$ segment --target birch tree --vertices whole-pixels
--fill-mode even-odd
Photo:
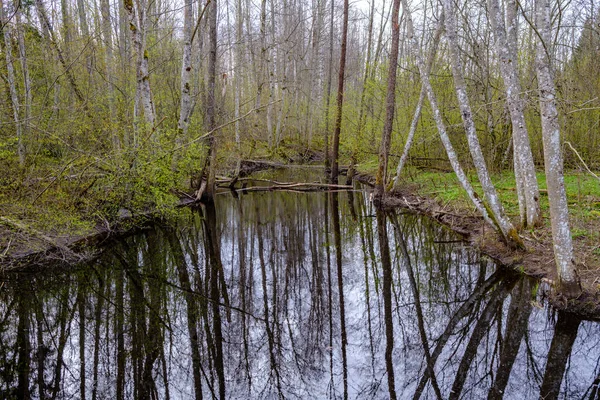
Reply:
[[[3,1],[0,0],[0,24],[2,25],[3,37],[5,44],[5,55],[7,71],[7,78],[8,83],[12,108],[17,140],[17,153],[20,167],[24,167],[25,163],[25,149],[22,128],[22,121],[20,117],[20,105],[13,60],[12,50],[11,27],[8,20],[5,17],[5,13]]]
[[[513,130],[513,137],[514,167],[522,226],[535,226],[540,220],[539,190],[531,148],[530,142],[525,120],[523,102],[521,98],[521,86],[519,80],[517,65],[518,61],[517,50],[516,4],[514,0],[508,0],[506,7],[507,11],[506,27],[500,7],[499,0],[488,0],[488,11],[495,38],[496,50],[500,60],[500,68],[505,88],[506,98]]]
[[[427,95],[439,135],[445,149],[451,165],[461,185],[476,208],[478,212],[482,215],[488,224],[496,228],[494,221],[490,218],[484,206],[478,196],[475,192],[459,162],[457,155],[447,133],[446,129],[430,79],[430,75],[426,67],[423,59],[419,52],[420,45],[415,36],[411,12],[407,0],[402,0],[407,26],[407,33],[410,43],[411,53],[416,60],[420,75],[422,84]]]
[[[147,0],[136,1],[134,6],[134,0],[124,0],[124,7],[128,17],[131,39],[136,55],[136,81],[137,79],[134,109],[134,124],[136,125],[143,116],[148,129],[153,129],[155,121],[155,113],[149,79],[149,75],[148,54],[146,44],[147,31],[146,29],[148,20],[147,15],[148,7]]]
[[[469,148],[474,165],[486,199],[489,213],[502,235],[510,243],[522,248],[523,244],[510,220],[507,218],[492,181],[489,175],[476,130],[467,90],[466,82],[463,73],[463,66],[460,57],[458,46],[456,22],[454,10],[453,0],[442,0],[445,14],[446,37],[449,48],[451,66],[454,84]]]
[[[552,44],[551,17],[551,5],[549,0],[535,0],[537,31],[539,35],[536,48],[536,71],[538,83],[543,144],[544,150],[544,159],[552,233],[553,245],[555,260],[558,272],[560,289],[568,296],[575,297],[581,292],[578,275],[576,270],[569,221],[568,207],[564,183],[563,162],[556,96],[553,73],[551,66]]]
[[[409,151],[412,146],[417,127],[421,114],[423,104],[426,94],[425,86],[421,85],[421,89],[419,97],[411,123],[403,151],[399,160],[394,181],[394,189],[399,189],[401,173],[408,158]],[[430,73],[440,40],[443,30],[443,23],[439,23],[433,38],[431,47],[426,66],[425,67],[428,74]]]
[[[21,127],[22,135],[25,140],[29,137],[29,129],[31,116],[32,98],[32,89],[31,80],[29,72],[29,65],[26,52],[24,32],[23,31],[23,25],[21,19],[21,7],[18,7],[15,11],[16,24],[17,38],[19,51],[19,55],[23,79],[24,101],[23,123]],[[23,142],[23,149],[22,149],[24,156],[26,153],[26,147]]]

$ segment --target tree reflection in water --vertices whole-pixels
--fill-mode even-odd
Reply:
[[[275,398],[468,398],[598,398],[600,339],[598,324],[531,306],[539,291],[537,282],[495,268],[492,262],[477,255],[443,227],[418,216],[376,211],[360,192],[349,196],[345,193],[255,193],[239,197],[219,196],[215,205],[185,211],[177,223],[165,223],[111,244],[97,261],[77,268],[57,268],[41,273],[4,273],[0,298],[0,398],[174,399]]]

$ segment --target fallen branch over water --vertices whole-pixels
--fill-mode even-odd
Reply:
[[[354,187],[351,185],[329,184],[316,182],[312,183],[297,183],[281,182],[258,179],[250,179],[250,181],[255,181],[270,183],[270,186],[255,186],[237,189],[232,190],[247,192],[264,191],[286,190],[307,191],[318,191],[332,189],[350,190]],[[229,187],[229,181],[220,181],[218,186]],[[241,178],[238,182],[243,180]]]

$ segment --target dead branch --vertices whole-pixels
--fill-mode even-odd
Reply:
[[[593,176],[597,179],[600,180],[600,177],[590,170],[590,169],[584,161],[578,151],[574,148],[570,142],[567,141],[563,142],[568,145],[578,158],[583,165],[586,170]]]

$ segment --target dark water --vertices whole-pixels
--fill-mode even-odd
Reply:
[[[477,255],[446,230],[424,218],[409,215],[377,213],[361,193],[252,193],[238,198],[220,194],[215,206],[195,211],[185,210],[177,223],[166,223],[111,245],[98,261],[74,271],[59,270],[34,274],[3,274],[0,295],[0,398],[119,399],[183,399],[198,398],[311,399],[470,398],[526,399],[543,398],[598,399],[600,332],[598,324],[555,313],[540,306],[540,289],[536,282],[496,269],[494,263]]]

